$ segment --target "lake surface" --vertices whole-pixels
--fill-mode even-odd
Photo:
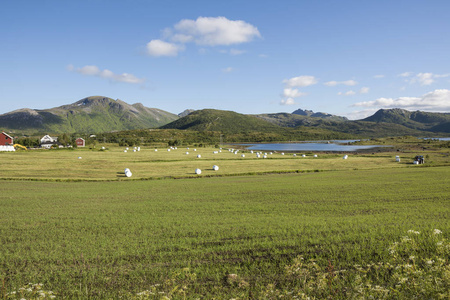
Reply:
[[[348,152],[352,152],[362,150],[371,149],[379,147],[391,147],[393,146],[379,145],[346,145],[342,143],[353,142],[357,140],[343,140],[341,141],[330,141],[329,143],[325,142],[315,142],[293,143],[271,143],[249,144],[238,144],[244,146],[249,150],[274,151],[311,151]]]

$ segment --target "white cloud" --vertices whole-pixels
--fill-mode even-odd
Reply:
[[[222,72],[227,73],[229,73],[235,70],[231,67],[227,67],[227,68],[222,69]]]
[[[182,35],[184,40],[189,41],[193,41],[199,45],[205,45],[212,46],[237,44],[249,42],[255,38],[261,36],[257,28],[254,26],[241,20],[230,20],[224,17],[200,17],[195,20],[185,19],[174,25],[174,29],[177,33],[172,36],[172,38],[176,38],[179,43],[179,35]]]
[[[420,97],[400,97],[396,99],[390,98],[380,98],[372,101],[362,102],[356,103],[351,106],[358,107],[368,107],[391,108],[402,108],[410,110],[416,110],[439,111],[450,111],[450,90],[444,89],[438,89],[423,95]]]
[[[69,71],[75,71],[83,75],[90,76],[94,76],[118,82],[137,84],[145,82],[145,78],[139,78],[133,75],[128,73],[116,74],[111,71],[107,69],[101,70],[95,65],[87,65],[81,68],[75,69],[73,65],[69,65],[68,68]]]
[[[374,75],[373,78],[378,79],[383,78],[386,76],[381,74],[380,74],[378,75]]]
[[[325,82],[324,85],[330,86],[334,86],[338,85],[338,82],[336,81],[328,81],[330,82]]]
[[[99,68],[96,66],[92,65],[89,65],[85,66],[76,70],[76,72],[77,72],[84,75],[93,76],[99,76],[101,72]]]
[[[148,43],[147,43],[146,47],[147,51],[147,54],[158,57],[161,56],[177,56],[180,51],[184,50],[184,46],[170,43],[160,40],[156,39],[158,40],[153,40]]]
[[[329,86],[345,85],[349,86],[353,86],[359,84],[356,81],[352,80],[347,80],[345,81],[333,81],[325,82],[324,85]]]
[[[306,93],[300,92],[298,89],[286,88],[283,91],[283,95],[281,96],[288,98],[296,98],[301,97],[307,95]]]
[[[412,84],[417,82],[421,85],[423,86],[428,85],[432,85],[430,84],[434,83],[436,78],[442,78],[449,77],[450,75],[450,74],[442,74],[424,73],[418,73],[415,77],[410,80],[411,85]]]
[[[362,87],[359,91],[360,94],[367,94],[369,92],[370,88],[368,87]]]
[[[398,77],[409,77],[414,73],[410,72],[406,72],[399,74]]]
[[[283,80],[283,84],[284,82],[288,88],[297,87],[304,87],[316,84],[318,81],[314,76],[310,76],[304,75],[302,76],[294,77],[292,78]]]
[[[338,95],[351,96],[356,94],[357,93],[352,90],[350,90],[344,93],[345,92],[338,92]]]
[[[296,105],[297,103],[295,102],[293,98],[286,98],[288,99],[283,99],[280,101],[280,105]]]
[[[268,55],[264,54],[259,54],[258,57],[263,58],[268,58]]]
[[[351,120],[358,120],[363,119],[370,116],[374,114],[378,109],[364,109],[366,110],[356,111],[355,111],[345,114],[346,117]]]

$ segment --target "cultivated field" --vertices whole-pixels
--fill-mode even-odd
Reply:
[[[110,146],[106,151],[84,149],[55,151],[28,151],[0,154],[2,164],[0,204],[0,298],[13,299],[46,297],[88,299],[276,299],[330,298],[335,299],[365,299],[372,295],[375,299],[450,298],[450,245],[448,241],[450,230],[450,172],[448,150],[419,153],[428,156],[425,166],[414,166],[411,162],[416,153],[401,153],[401,163],[395,162],[395,153],[352,155],[346,160],[336,154],[321,154],[317,157],[275,153],[264,159],[246,151],[244,158],[227,150],[214,154],[215,148],[186,149],[180,147],[176,150],[141,148],[140,152]],[[134,175],[128,179],[122,172],[129,167]],[[200,176],[194,174],[195,167],[203,170]],[[218,171],[212,171],[213,164],[220,167]]]

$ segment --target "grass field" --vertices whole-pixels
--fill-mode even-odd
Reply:
[[[342,155],[320,154],[318,158],[276,154],[259,160],[248,152],[244,159],[225,150],[221,153],[213,154],[218,149],[206,148],[172,151],[147,149],[124,153],[122,148],[112,148],[107,151],[89,150],[0,153],[3,169],[0,199],[0,298],[12,299],[48,297],[86,299],[249,299],[307,298],[365,299],[372,295],[375,299],[424,298],[448,298],[450,286],[450,246],[448,240],[450,229],[450,172],[448,157],[445,152],[430,152],[427,162],[433,167],[412,166],[412,154],[402,154],[402,163],[396,163],[392,153],[352,155],[344,161]],[[224,177],[207,177],[164,180],[135,180],[140,179],[193,176],[196,167],[204,169],[203,175],[224,175]],[[237,175],[244,173],[274,173],[281,171],[320,170],[325,172],[254,175]],[[122,177],[125,166],[132,170],[133,178]],[[213,164],[221,166],[217,173],[212,170]]]
[[[104,151],[98,149],[60,150],[44,151],[40,150],[22,151],[14,153],[6,152],[0,154],[3,172],[0,179],[31,179],[64,180],[119,180],[148,179],[172,177],[196,177],[195,169],[200,168],[203,176],[212,176],[261,173],[268,172],[278,172],[340,170],[390,168],[412,166],[412,161],[417,152],[405,153],[378,153],[363,155],[357,155],[349,154],[349,159],[343,160],[343,154],[319,154],[316,159],[311,152],[304,157],[299,153],[294,158],[293,153],[280,154],[267,152],[267,158],[257,158],[255,153],[246,151],[235,154],[224,149],[219,153],[213,154],[220,149],[210,148],[187,149],[183,148],[173,149],[169,152],[166,148],[161,148],[156,152],[151,148],[143,148],[135,153],[131,147],[125,154],[124,147],[111,147]],[[448,152],[427,152],[427,166],[440,165],[450,165],[450,159]],[[130,179],[124,177],[124,168],[129,168],[133,175]],[[401,156],[401,162],[397,163],[395,159],[396,154]],[[212,170],[214,164],[220,166],[218,171]],[[201,158],[196,157],[201,154]]]

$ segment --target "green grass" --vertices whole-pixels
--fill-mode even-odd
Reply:
[[[450,230],[449,220],[450,167],[430,168],[391,168],[364,170],[343,169],[337,172],[255,176],[148,181],[81,182],[3,181],[0,202],[0,280],[4,282],[3,294],[17,290],[28,283],[41,283],[62,298],[117,298],[120,294],[127,298],[146,290],[165,291],[166,296],[175,290],[178,294],[172,299],[182,299],[183,293],[190,299],[198,296],[205,299],[262,298],[270,284],[277,293],[291,288],[298,280],[286,275],[285,267],[293,264],[299,255],[307,260],[314,259],[325,270],[330,263],[336,271],[347,269],[356,264],[362,265],[389,260],[389,246],[411,229],[423,232],[439,228],[448,238]],[[239,279],[237,283],[227,276],[236,273]],[[70,152],[55,152],[54,156],[70,154]],[[281,163],[292,159],[280,158],[275,161]],[[137,153],[122,153],[129,156]]]
[[[183,147],[168,152],[166,148],[160,148],[155,153],[154,148],[142,147],[140,152],[134,152],[131,146],[126,154],[123,147],[110,147],[105,151],[99,151],[100,146],[93,150],[88,149],[68,150],[34,150],[0,153],[0,158],[2,162],[2,172],[0,179],[69,180],[132,180],[174,177],[198,177],[195,173],[195,168],[200,168],[202,172],[201,176],[223,176],[241,174],[318,171],[413,167],[412,162],[416,152],[408,153],[381,153],[362,155],[349,154],[349,159],[343,160],[341,154],[320,154],[315,159],[311,153],[304,158],[299,154],[295,157],[291,154],[268,153],[268,159],[258,158],[246,150],[245,157],[241,157],[241,153],[235,154],[223,149],[221,153],[213,154],[218,148],[197,148],[196,152],[192,146],[189,150]],[[426,166],[450,165],[450,158],[448,153],[430,152],[426,161]],[[129,168],[134,175],[130,178],[125,178],[124,173],[124,168]],[[401,156],[401,162],[397,163],[395,159],[396,154]],[[212,170],[213,165],[219,165],[219,171]],[[199,153],[202,158],[196,158]]]

